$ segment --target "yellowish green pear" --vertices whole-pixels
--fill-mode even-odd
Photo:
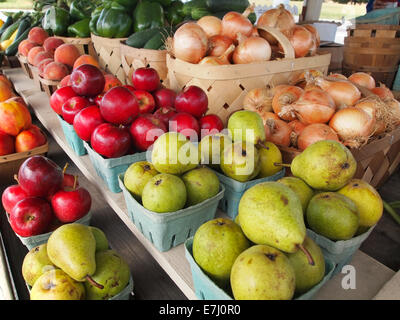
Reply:
[[[226,146],[233,142],[229,136],[222,133],[216,133],[218,134],[208,135],[202,138],[201,142],[199,144],[199,150],[201,157],[201,163],[209,166],[214,169],[219,169],[221,161],[221,154]]]
[[[109,247],[108,239],[107,238],[103,231],[98,228],[93,226],[89,226],[90,231],[91,230],[96,242],[96,252],[101,251],[107,250]]]
[[[143,189],[147,182],[153,177],[159,173],[150,162],[146,161],[139,161],[130,165],[124,175],[124,184],[126,188],[136,199],[136,200],[140,200],[142,195]]]
[[[276,165],[282,163],[282,154],[278,147],[273,143],[267,141],[263,143],[264,147],[259,147],[260,159],[260,172],[258,176],[260,178],[268,177],[273,175],[277,173],[282,170],[282,166]]]
[[[303,210],[304,215],[305,213],[309,202],[314,195],[314,191],[301,179],[296,177],[285,177],[283,178],[278,180],[278,182],[284,184],[294,191],[299,198],[301,202]]]
[[[32,286],[41,275],[47,271],[55,269],[54,265],[50,260],[47,254],[47,244],[45,243],[35,247],[31,249],[25,257],[23,261],[22,268],[22,274],[25,281],[28,285]]]
[[[261,117],[258,113],[252,111],[246,110],[240,110],[232,114],[229,118],[227,127],[234,142],[240,141],[243,142],[248,142],[254,145],[259,144],[264,142],[266,138],[264,125],[263,121]]]

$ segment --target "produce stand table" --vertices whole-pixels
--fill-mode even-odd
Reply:
[[[88,155],[78,157],[66,142],[59,120],[49,104],[49,99],[47,95],[36,88],[32,80],[27,77],[20,68],[15,69],[8,69],[2,70],[13,83],[17,92],[30,106],[38,119],[72,160],[86,178],[92,183],[96,190],[114,210],[121,219],[170,277],[188,299],[196,299],[189,264],[185,257],[184,246],[180,245],[166,252],[160,252],[149,242],[130,220],[122,193],[113,193],[108,190],[101,179],[97,174],[90,161]],[[351,263],[356,269],[356,290],[346,290],[342,288],[342,280],[345,275],[339,273],[326,284],[315,297],[315,299],[343,299],[347,300],[358,299],[372,299],[379,293],[381,288],[394,276],[395,272],[358,250]],[[227,217],[223,212],[218,211],[217,216]]]

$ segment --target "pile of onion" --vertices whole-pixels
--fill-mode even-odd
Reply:
[[[376,85],[375,80],[372,76],[366,73],[362,72],[357,72],[348,77],[348,80],[354,83],[371,90],[371,89],[375,88]]]
[[[218,57],[224,54],[233,43],[233,40],[228,37],[220,35],[216,35],[209,38],[209,43],[208,47],[209,47],[207,54],[209,56],[213,56]]]
[[[239,43],[234,52],[232,59],[235,64],[246,64],[250,63],[267,61],[271,59],[272,50],[270,44],[264,38],[251,36],[249,37],[245,37],[239,34]]]
[[[217,57],[215,56],[208,56],[202,59],[199,63],[199,64],[204,65],[227,65],[231,63],[230,60],[230,58],[235,49],[235,45],[232,44],[222,55]]]
[[[383,100],[390,99],[394,99],[394,96],[390,89],[385,86],[385,85],[381,83],[379,87],[372,88],[371,91],[372,93],[376,95]]]
[[[253,29],[253,25],[248,18],[249,14],[254,11],[254,6],[249,6],[243,14],[236,12],[232,11],[225,14],[223,18],[221,23],[222,27],[221,35],[227,36],[231,39],[236,42],[238,41],[238,35],[240,34],[246,37],[251,37],[254,31]]]
[[[317,29],[312,25],[306,24],[304,25],[303,25],[308,31],[312,33],[315,43],[316,48],[319,48],[320,44],[320,36]]]
[[[347,80],[347,77],[342,74],[336,73],[331,73],[329,76],[329,78],[340,79]]]
[[[207,36],[209,38],[216,35],[220,35],[222,31],[222,22],[218,17],[212,16],[204,16],[197,21],[197,24],[203,29]]]
[[[329,126],[336,132],[343,143],[347,146],[351,148],[358,148],[367,143],[369,139],[373,133],[375,126],[376,120],[372,117],[365,111],[360,108],[352,107],[348,107],[340,110],[336,112],[330,121]]]
[[[373,118],[375,119],[375,124],[373,132],[373,135],[378,135],[384,133],[387,129],[388,125],[391,121],[391,115],[388,109],[386,104],[379,98],[374,96],[370,96],[359,101],[355,106],[355,107],[363,110],[367,113]]]
[[[297,139],[297,146],[300,150],[304,150],[310,145],[318,141],[325,140],[332,140],[339,141],[339,138],[335,131],[329,126],[326,124],[319,123],[315,123],[307,126],[302,130]]]
[[[285,121],[281,120],[274,119],[270,118],[272,119],[267,119],[265,125],[264,125],[266,137],[266,141],[269,141],[277,145],[279,145],[289,147],[291,143],[291,134],[292,130],[290,126]]]
[[[297,147],[297,143],[298,137],[301,133],[307,126],[308,125],[303,124],[301,121],[296,119],[296,120],[291,121],[287,124],[291,127],[292,130],[290,138],[291,138],[291,145],[295,147]]]
[[[194,22],[187,22],[177,29],[174,35],[172,43],[172,47],[173,55],[177,58],[190,63],[196,64],[203,59],[207,52],[208,48],[208,39],[206,34],[202,28],[198,24]]]
[[[313,34],[308,30],[304,27],[300,25],[295,25],[291,30],[289,34],[288,38],[294,49],[296,58],[315,55],[317,49]]]
[[[282,112],[282,108],[287,105],[290,105],[297,101],[300,97],[303,94],[304,90],[297,86],[287,85],[280,88],[276,93],[273,98],[272,103],[272,107],[274,111],[278,116],[284,120],[289,121],[295,120],[297,116],[291,112]]]

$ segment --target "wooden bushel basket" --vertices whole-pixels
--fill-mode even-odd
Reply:
[[[29,66],[32,76],[32,78],[35,84],[40,91],[44,91],[44,90],[40,81],[39,71],[38,68],[30,64],[27,65]]]
[[[295,76],[301,74],[304,70],[315,69],[327,74],[331,57],[330,53],[317,55],[312,57],[299,58],[295,58],[294,50],[288,39],[278,30],[273,28],[264,27],[258,29],[260,36],[265,37],[268,33],[274,36],[278,40],[282,47],[285,55],[284,59],[258,63],[215,66],[208,66],[188,63],[184,61],[177,59],[167,54],[168,77],[169,85],[173,90],[178,91],[182,90],[186,86],[195,85],[201,87],[207,94],[210,102],[208,113],[216,114],[226,123],[230,115],[236,111],[242,109],[243,99],[250,90],[270,85],[286,84]]]
[[[107,38],[101,37],[91,34],[91,37],[101,68],[117,77],[124,85],[126,82],[126,78],[124,70],[122,66],[121,60],[120,47],[120,42],[125,40],[128,38]]]
[[[131,84],[132,75],[135,70],[139,68],[146,67],[150,67],[156,70],[158,73],[162,82],[167,81],[168,71],[166,63],[166,58],[167,50],[158,50],[140,49],[131,47],[125,44],[125,41],[120,41],[120,49],[122,66],[126,76],[126,83]]]
[[[14,68],[18,68],[20,67],[20,63],[18,58],[15,56],[8,56],[4,55],[3,59],[2,64],[3,67]]]
[[[92,40],[90,37],[86,38],[65,37],[55,36],[58,38],[64,41],[64,43],[71,44],[75,45],[79,51],[81,55],[85,54],[90,55],[94,57],[98,57],[94,49],[93,42],[92,44]]]
[[[61,81],[57,81],[45,79],[43,78],[39,75],[39,79],[41,86],[43,90],[49,97],[57,90],[59,85]]]
[[[33,79],[33,76],[29,66],[27,58],[23,56],[18,54],[17,57],[20,63],[22,69],[25,75],[29,77],[31,79]]]
[[[371,184],[373,187],[378,188],[393,174],[400,164],[400,127],[386,134],[381,139],[374,140],[358,149],[350,149],[357,162],[357,170],[355,176],[355,178],[361,179]],[[282,153],[284,163],[290,164],[295,157],[302,152],[300,150],[290,147],[278,146]]]
[[[391,89],[400,61],[400,26],[390,25],[357,24],[356,29],[352,29],[348,30],[348,35],[344,40],[343,65],[343,74],[348,76],[356,72],[364,72],[369,73],[373,76],[377,83],[381,82]]]

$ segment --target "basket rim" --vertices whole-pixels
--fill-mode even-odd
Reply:
[[[0,157],[0,165],[6,163],[13,161],[20,160],[24,158],[27,158],[31,156],[47,153],[49,149],[48,137],[44,134],[44,132],[41,130],[44,135],[45,135],[46,139],[46,143],[44,145],[40,146],[28,151],[16,153],[5,155]]]

